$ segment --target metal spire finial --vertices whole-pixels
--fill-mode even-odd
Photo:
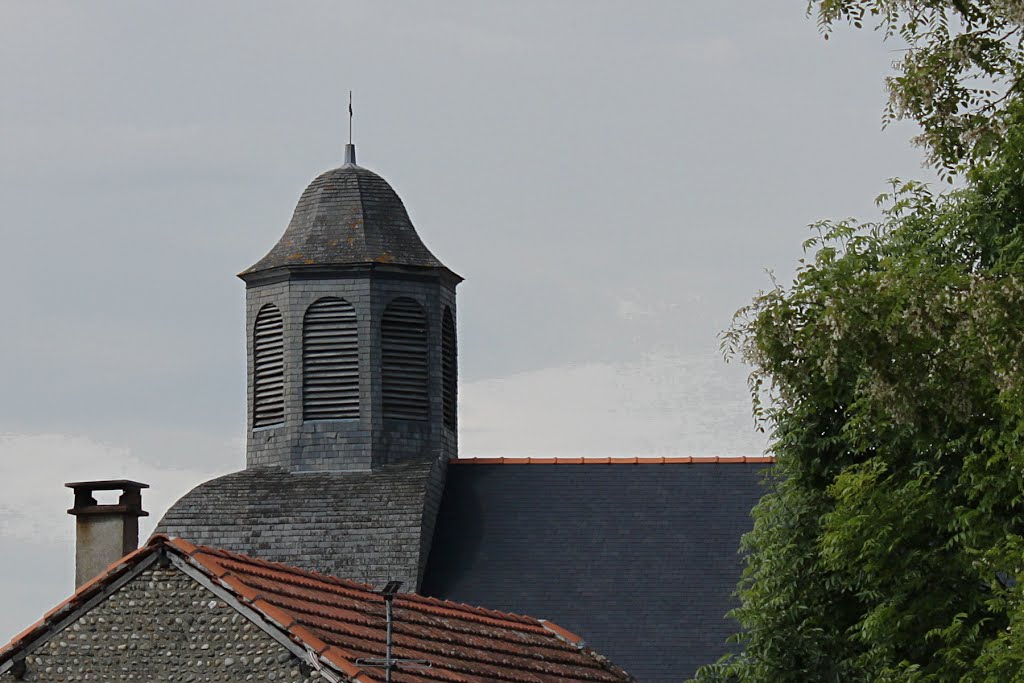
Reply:
[[[353,110],[352,99],[352,92],[350,89],[349,94],[348,112],[349,114],[349,141],[345,148],[345,164],[356,165],[355,147],[352,141]]]

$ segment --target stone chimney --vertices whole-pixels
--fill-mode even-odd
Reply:
[[[75,482],[64,484],[74,490],[74,507],[67,513],[76,517],[76,588],[89,581],[126,554],[135,550],[138,545],[138,518],[149,514],[142,509],[141,489],[150,487],[146,484],[127,480],[109,480],[105,481]],[[121,491],[117,504],[99,504],[93,494],[97,491]]]

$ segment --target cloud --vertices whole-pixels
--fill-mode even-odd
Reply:
[[[765,448],[765,437],[754,430],[745,385],[745,369],[737,365],[726,365],[714,354],[685,354],[662,351],[629,362],[598,362],[550,368],[464,384],[460,396],[461,434],[460,453],[464,456],[635,456],[760,455]]]
[[[152,514],[142,520],[141,535],[147,536],[168,506],[197,484],[225,470],[155,465],[134,456],[131,449],[123,446],[102,443],[83,436],[56,434],[0,434],[0,556],[4,555],[2,545],[12,539],[47,544],[73,544],[73,521],[65,512],[71,505],[71,495],[64,482],[104,479],[131,479],[150,484],[152,488],[144,492],[144,507]]]

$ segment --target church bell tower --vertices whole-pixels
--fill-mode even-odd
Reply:
[[[246,282],[246,329],[248,362],[247,467],[278,466],[293,472],[366,471],[385,465],[414,461],[446,460],[457,456],[457,413],[456,287],[462,279],[442,264],[421,241],[399,196],[382,177],[356,164],[354,145],[348,144],[343,165],[320,175],[302,193],[286,231],[266,256],[238,276]]]

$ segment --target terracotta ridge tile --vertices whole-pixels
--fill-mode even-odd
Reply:
[[[352,657],[348,652],[336,646],[332,645],[326,648],[322,653],[318,653],[318,656],[354,680],[362,680],[373,681],[364,670],[355,665]],[[362,676],[368,676],[364,679],[361,679]]]
[[[580,636],[552,622],[545,620],[539,620],[543,627],[561,639],[581,648],[585,645],[584,639]]]
[[[251,587],[238,577],[230,573],[219,578],[221,584],[244,602],[252,603],[265,596]]]
[[[287,629],[288,633],[296,640],[319,655],[325,651],[330,646],[321,639],[305,626],[293,621],[293,625]]]
[[[262,615],[286,631],[295,623],[295,619],[284,611],[261,598],[252,603],[252,607],[262,613]]]
[[[178,537],[168,539],[167,543],[172,547],[185,555],[185,556],[190,557],[200,550],[198,547],[185,539]],[[157,538],[155,537],[151,542]]]
[[[761,463],[770,464],[776,462],[773,455],[745,456],[688,456],[668,457],[660,456],[648,457],[644,456],[626,457],[465,457],[450,458],[449,465],[495,465],[550,464],[620,465],[631,464],[754,464]]]

